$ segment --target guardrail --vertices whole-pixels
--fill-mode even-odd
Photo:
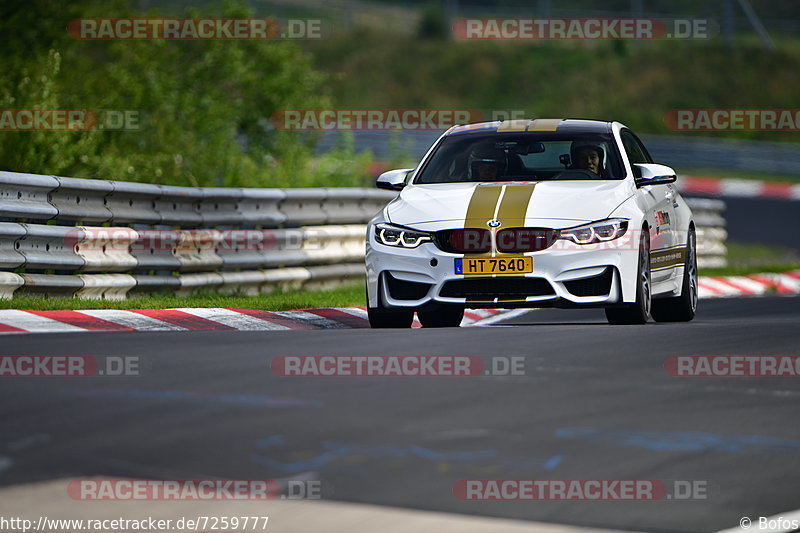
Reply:
[[[320,288],[363,276],[364,224],[396,194],[392,192],[357,188],[284,189],[198,188],[0,172],[0,297],[34,293],[52,296],[76,296],[84,298],[124,299],[128,293],[170,291],[185,294],[200,290],[253,294],[291,287]]]
[[[0,172],[0,298],[31,294],[117,300],[126,298],[129,293],[214,291],[252,295],[284,288],[324,288],[363,277],[364,226],[396,193],[374,189],[348,188],[289,189],[197,188]],[[714,200],[689,199],[698,221],[699,258],[702,266],[723,266],[725,254],[724,203]]]
[[[727,248],[725,243],[727,239],[726,221],[723,215],[725,208],[725,202],[717,199],[693,198],[685,198],[693,213],[696,228],[698,263],[699,268],[718,268],[727,266]]]

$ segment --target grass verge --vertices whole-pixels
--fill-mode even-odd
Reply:
[[[800,270],[800,263],[788,263],[784,264],[776,264],[757,266],[731,266],[723,268],[715,268],[699,269],[700,276],[740,276],[753,274],[770,273],[779,273],[797,270]]]
[[[800,270],[800,255],[797,250],[791,248],[757,244],[753,244],[730,241],[726,243],[728,252],[727,256],[729,267],[699,269],[700,275],[713,276],[758,274],[759,273],[775,273]]]
[[[0,309],[43,310],[127,309],[151,309],[209,307],[260,309],[272,311],[318,308],[364,306],[364,286],[362,281],[330,290],[322,291],[294,291],[278,292],[268,295],[250,296],[211,294],[200,294],[187,297],[181,297],[169,294],[162,294],[135,296],[122,301],[92,300],[73,298],[47,298],[36,296],[27,296],[11,299],[0,299]]]
[[[731,171],[715,169],[689,169],[681,168],[675,170],[681,175],[704,177],[735,179],[763,181],[790,183],[800,183],[800,175],[758,172]]]

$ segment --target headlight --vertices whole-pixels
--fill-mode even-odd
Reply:
[[[430,234],[387,224],[377,224],[375,227],[375,235],[378,242],[385,245],[399,247],[410,248],[414,248],[425,242],[430,242],[431,238]]]
[[[567,229],[560,230],[559,234],[559,238],[571,241],[580,245],[584,245],[610,241],[618,238],[622,236],[626,233],[628,225],[628,220],[622,219],[608,219]]]

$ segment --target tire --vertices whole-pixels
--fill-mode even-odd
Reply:
[[[694,229],[690,228],[687,240],[687,248],[681,294],[681,296],[654,300],[652,306],[652,317],[659,322],[687,322],[692,320],[696,313],[698,297],[698,276],[696,246],[696,237]]]
[[[414,310],[404,310],[388,309],[381,306],[383,300],[379,283],[378,290],[378,295],[379,307],[375,308],[369,307],[369,300],[367,295],[367,311],[370,327],[374,329],[380,328],[381,329],[406,329],[411,327],[413,320]]]
[[[646,227],[641,232],[637,273],[637,286],[635,302],[621,306],[605,308],[606,318],[610,324],[619,325],[645,324],[650,316],[651,302],[650,244],[649,237],[649,231]]]
[[[423,310],[419,310],[417,314],[421,324],[425,328],[459,327],[464,315],[464,309],[456,306],[433,306]]]

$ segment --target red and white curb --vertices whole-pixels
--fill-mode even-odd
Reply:
[[[23,310],[0,310],[0,334],[105,331],[262,331],[369,328],[366,310],[361,307],[348,307],[276,312],[248,309],[210,308],[186,308],[151,310],[116,310],[112,309],[76,311],[68,310],[43,311]],[[700,298],[800,294],[800,270],[777,274],[757,274],[745,276],[700,277],[698,284]],[[467,309],[461,327],[483,327],[525,313],[529,309]],[[415,318],[412,327],[421,327],[419,321]]]
[[[791,272],[755,274],[743,276],[701,276],[698,281],[698,293],[700,298],[740,297],[738,296],[762,296],[768,294],[776,294],[783,295],[800,294],[800,270]]]
[[[332,308],[277,312],[247,309],[209,308],[187,308],[152,310],[115,310],[111,309],[75,311],[67,310],[44,311],[0,310],[0,334],[66,332],[110,331],[261,331],[369,328],[367,314],[365,308],[352,307],[348,308]],[[467,310],[461,326],[485,325],[499,319],[506,311],[498,309]],[[412,327],[421,327],[419,320],[415,318]]]
[[[759,198],[774,198],[792,200],[800,200],[800,184],[777,182],[692,176],[680,176],[676,184],[681,193],[719,196]]]

